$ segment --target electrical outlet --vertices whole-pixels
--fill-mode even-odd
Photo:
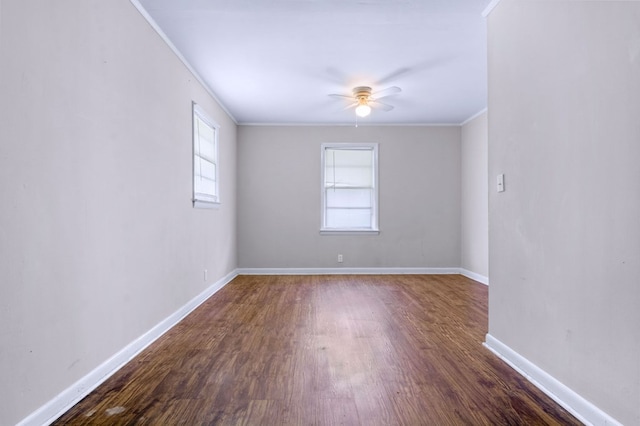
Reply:
[[[204,281],[206,282],[208,277],[208,273],[207,269],[204,269]]]
[[[499,174],[497,177],[497,192],[503,192],[505,191],[504,178],[504,174]]]
[[[338,263],[342,263],[343,261],[343,256],[342,254],[338,254]]]

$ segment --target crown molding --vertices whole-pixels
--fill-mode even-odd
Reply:
[[[500,2],[502,0],[492,0],[487,6],[482,13],[482,16],[486,18]]]
[[[238,121],[233,115],[219,99],[208,84],[201,77],[186,59],[179,51],[176,46],[172,43],[166,34],[162,31],[160,27],[139,2],[138,0],[129,0],[131,4],[132,4],[172,51],[195,78],[215,101],[218,105],[231,119],[238,126]]]

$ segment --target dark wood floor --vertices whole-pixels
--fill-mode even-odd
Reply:
[[[487,287],[459,275],[396,275],[374,276],[352,275],[344,276],[239,276],[58,420],[55,424],[107,424],[202,425],[206,424],[245,425],[506,425],[581,424],[481,345],[487,331]]]

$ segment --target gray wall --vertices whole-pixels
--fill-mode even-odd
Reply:
[[[236,127],[128,1],[74,0],[59,2],[1,0],[0,5],[0,301],[0,425],[15,424],[78,380],[236,267],[235,208]],[[198,101],[221,126],[221,191],[223,206],[218,210],[194,210],[191,206],[191,100]],[[203,280],[203,269],[209,270],[209,283]]]
[[[238,132],[238,222],[239,266],[246,268],[319,268],[338,267],[337,254],[344,254],[344,267],[460,267],[460,127],[370,127],[302,126],[298,127],[240,126]],[[352,236],[319,235],[320,221],[320,147],[322,142],[379,142],[380,235]]]
[[[461,248],[461,268],[488,279],[488,175],[488,146],[487,113],[486,111],[462,125],[461,134]]]
[[[490,281],[489,333],[618,420],[630,426],[640,423],[640,166],[640,2],[548,2],[503,0],[489,16],[489,174],[491,182],[498,173],[505,173],[506,193],[490,192]]]

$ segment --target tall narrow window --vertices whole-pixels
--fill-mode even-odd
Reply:
[[[378,226],[377,156],[378,148],[377,144],[322,144],[322,232],[378,232]]]
[[[218,127],[197,104],[193,103],[193,199],[194,207],[205,208],[210,208],[215,206],[220,203],[218,180]]]

